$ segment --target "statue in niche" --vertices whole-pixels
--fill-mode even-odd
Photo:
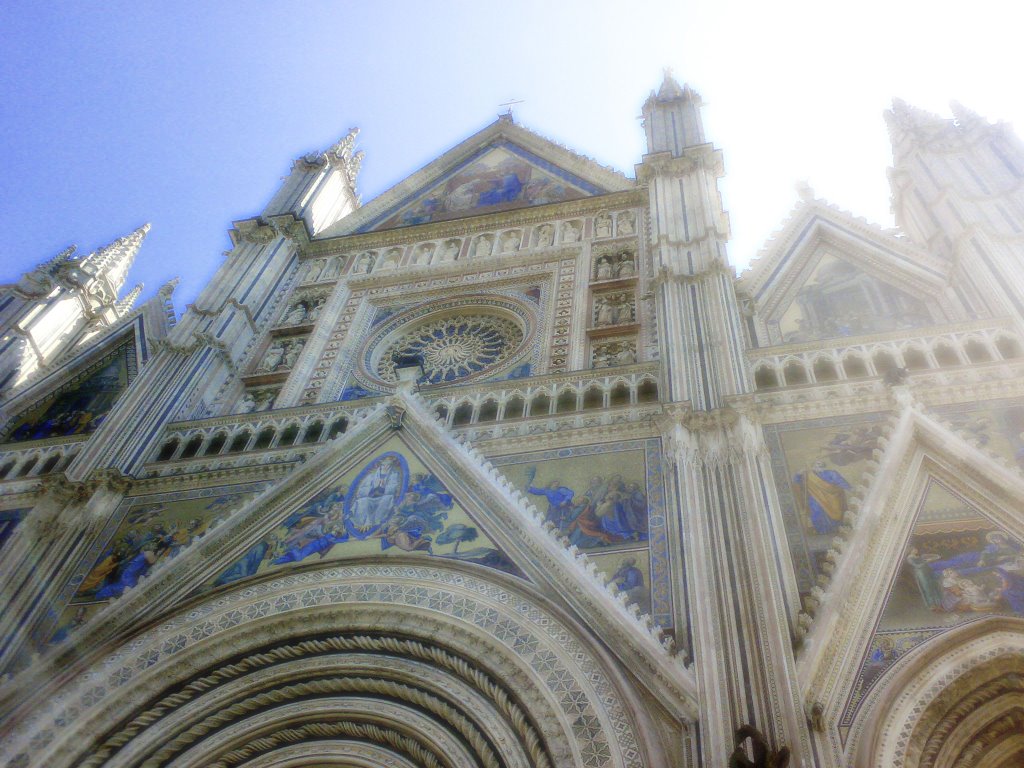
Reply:
[[[402,252],[400,248],[391,248],[386,254],[381,264],[380,269],[384,270],[397,268],[400,261]]]
[[[610,296],[599,296],[595,298],[595,321],[596,325],[601,326],[613,325],[617,323],[618,313],[618,305],[616,301],[616,297]]]
[[[331,280],[336,279],[340,270],[340,260],[336,257],[327,260],[326,267],[320,275],[320,279],[325,280]]]
[[[492,250],[492,239],[490,235],[482,235],[477,240],[474,252],[474,258],[483,258],[489,256]]]
[[[608,256],[603,256],[598,259],[596,266],[596,280],[608,280],[614,278],[614,272],[611,260]]]
[[[260,365],[257,370],[263,372],[271,372],[277,369],[280,365],[284,357],[286,349],[284,344],[279,341],[274,341],[268,349]]]
[[[414,251],[413,263],[417,265],[425,265],[430,263],[436,249],[436,244],[431,242],[420,244]]]
[[[570,221],[564,222],[562,232],[562,241],[565,243],[574,243],[579,242],[581,233],[579,224],[577,222]]]
[[[272,390],[263,390],[257,393],[257,404],[256,411],[258,412],[267,411],[271,409],[275,401],[277,392]]]
[[[623,293],[617,295],[617,305],[616,322],[621,324],[633,322],[635,318],[635,308],[634,303],[631,299],[629,294]]]
[[[303,280],[305,282],[315,282],[319,280],[326,266],[326,259],[318,259],[313,261],[309,262]]]
[[[506,232],[502,235],[501,246],[501,252],[513,252],[518,251],[520,243],[520,233],[515,230]]]
[[[239,403],[236,413],[241,414],[248,414],[256,411],[258,403],[252,393],[248,392],[247,391]]]
[[[313,300],[309,308],[306,320],[310,323],[316,322],[326,301],[325,297],[321,296]]]
[[[595,237],[600,238],[607,238],[612,236],[612,220],[610,215],[606,213],[599,214],[595,221]]]
[[[635,223],[634,214],[630,211],[624,211],[619,214],[617,218],[618,233],[620,236],[631,235],[635,233]]]
[[[538,247],[549,247],[553,245],[554,235],[554,227],[550,224],[544,224],[538,229],[537,244]]]
[[[282,361],[278,366],[285,369],[292,369],[302,351],[305,342],[301,340],[294,340],[288,344]]]
[[[291,306],[285,316],[284,321],[284,325],[295,325],[303,323],[307,318],[308,313],[305,301],[299,301]]]
[[[630,365],[637,362],[635,348],[632,343],[622,343],[616,356],[616,363],[619,365]]]
[[[358,257],[352,271],[353,274],[369,274],[373,267],[374,261],[373,257],[370,252],[364,252],[358,256]]]
[[[616,277],[621,278],[630,278],[636,275],[636,269],[633,255],[628,251],[624,251],[619,254],[619,258],[616,271]]]
[[[632,364],[636,362],[635,343],[630,341],[612,341],[594,346],[592,357],[592,364],[594,368],[601,368]]]
[[[437,259],[439,263],[455,261],[457,259],[459,252],[461,243],[457,240],[447,240],[444,244],[440,253]]]

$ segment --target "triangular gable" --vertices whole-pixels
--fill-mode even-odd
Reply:
[[[861,665],[856,685],[846,709],[846,720],[851,722],[860,702],[887,670],[916,647],[949,630],[985,616],[1010,616],[1024,618],[1024,541],[993,521],[966,498],[951,490],[935,479],[931,479],[921,501],[911,533],[898,560],[901,565],[894,574],[880,616]]]
[[[74,646],[76,660],[134,632],[187,601],[214,591],[261,580],[263,573],[315,567],[323,558],[387,558],[395,554],[445,566],[479,569],[478,573],[522,574],[548,599],[563,602],[565,610],[578,614],[670,711],[693,718],[695,685],[692,674],[663,647],[649,619],[641,620],[626,605],[624,592],[615,597],[598,577],[596,566],[563,545],[543,527],[543,517],[479,455],[458,443],[417,398],[399,393],[388,406],[375,407],[293,473],[246,504],[177,557],[156,564],[136,588],[128,589],[79,628],[63,647]],[[71,657],[51,656],[54,664],[73,663]],[[392,508],[400,495],[406,511]],[[409,525],[418,510],[420,521]],[[430,551],[423,545],[430,536]]]
[[[209,584],[219,586],[310,560],[338,560],[365,557],[403,555],[443,558],[458,562],[479,564],[522,577],[522,571],[488,538],[486,525],[472,516],[430,468],[430,457],[422,457],[399,433],[380,444],[338,478],[280,520],[279,524]]]
[[[754,299],[757,315],[759,346],[795,343],[887,332],[957,319],[958,309],[945,294],[947,266],[902,239],[816,200],[800,206],[763,254],[740,279],[739,287]]]
[[[804,652],[798,660],[812,700],[821,702],[840,751],[849,746],[848,738],[878,696],[869,689],[902,656],[935,637],[988,615],[1023,617],[1020,590],[1024,591],[1024,515],[1024,477],[1003,459],[987,455],[929,415],[915,408],[905,408],[895,429],[889,435],[882,463],[862,503],[850,541],[837,546],[841,551],[830,586],[820,597],[822,605],[804,642]],[[934,581],[924,569],[932,569],[931,562],[953,572]],[[1020,574],[1020,579],[1003,577],[984,558],[1003,559],[997,566],[1008,574]]]
[[[565,201],[629,189],[633,183],[628,179],[514,124],[510,120],[502,119],[448,151],[439,158],[321,234],[321,238],[442,221],[482,214]]]
[[[78,366],[72,361],[51,374],[49,391],[16,414],[8,423],[3,432],[2,442],[18,442],[89,434],[94,431],[137,375],[139,364],[134,332],[120,338],[118,344],[99,357]],[[24,402],[29,398],[21,397],[19,401]]]
[[[134,379],[140,366],[146,362],[152,353],[154,342],[164,338],[173,323],[173,317],[168,315],[167,296],[158,294],[111,326],[89,335],[87,344],[81,339],[70,352],[34,373],[23,383],[14,388],[0,405],[0,415],[9,419],[0,429],[1,443],[19,429],[31,430],[20,440],[85,434],[94,430],[116,400]],[[43,422],[52,419],[62,421],[49,435],[42,434]],[[72,417],[68,409],[81,411],[77,417]],[[116,376],[118,381],[99,381],[97,377],[108,380]],[[95,389],[94,397],[82,389]],[[71,424],[72,418],[76,418],[76,425]]]

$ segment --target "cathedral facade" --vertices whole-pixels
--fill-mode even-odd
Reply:
[[[800,203],[749,269],[737,277],[726,253],[730,225],[718,192],[724,158],[704,136],[698,95],[668,77],[642,107],[648,149],[629,178],[520,127],[506,114],[366,205],[360,204],[355,131],[324,152],[301,157],[261,215],[234,222],[224,263],[197,301],[177,320],[170,283],[138,307],[139,288],[120,296],[148,226],[84,257],[68,249],[0,290],[0,669],[0,759],[8,766],[340,766],[364,768],[674,768],[678,766],[1021,766],[1024,752],[1024,147],[1011,132],[954,104],[951,121],[898,102],[886,116],[895,154],[890,176],[897,229],[883,230],[802,191]]]

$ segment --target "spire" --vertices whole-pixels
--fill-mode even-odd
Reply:
[[[333,166],[342,170],[352,189],[355,190],[357,177],[360,170],[364,155],[363,150],[353,152],[355,142],[359,132],[359,128],[353,126],[346,135],[327,150],[324,155]]]
[[[935,114],[909,104],[903,100],[895,98],[891,109],[883,113],[894,149],[906,138],[912,138],[920,140],[927,140],[946,130],[951,126],[951,121],[943,118]]]
[[[143,283],[137,283],[125,297],[117,302],[116,309],[118,316],[122,317],[128,314],[132,309],[134,304],[142,292],[144,285]]]
[[[665,70],[663,81],[657,93],[652,93],[643,107],[643,123],[647,137],[648,153],[671,152],[673,156],[680,156],[685,148],[704,144],[705,140],[701,114],[702,99],[689,85],[681,86],[675,79],[670,70]]]
[[[128,272],[131,267],[145,237],[150,229],[150,224],[146,223],[129,234],[118,239],[83,258],[77,263],[78,269],[92,277],[106,281],[110,292],[115,296],[124,284]]]
[[[42,272],[46,274],[53,274],[57,267],[62,263],[66,261],[75,253],[77,246],[72,244],[50,259],[37,266],[36,271]]]

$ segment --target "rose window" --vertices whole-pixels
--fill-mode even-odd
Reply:
[[[388,344],[377,358],[376,373],[383,380],[392,382],[396,379],[393,357],[417,356],[422,359],[425,373],[424,382],[432,384],[450,382],[469,377],[500,364],[516,352],[524,338],[522,329],[513,320],[493,315],[458,315],[432,320],[416,326]]]

